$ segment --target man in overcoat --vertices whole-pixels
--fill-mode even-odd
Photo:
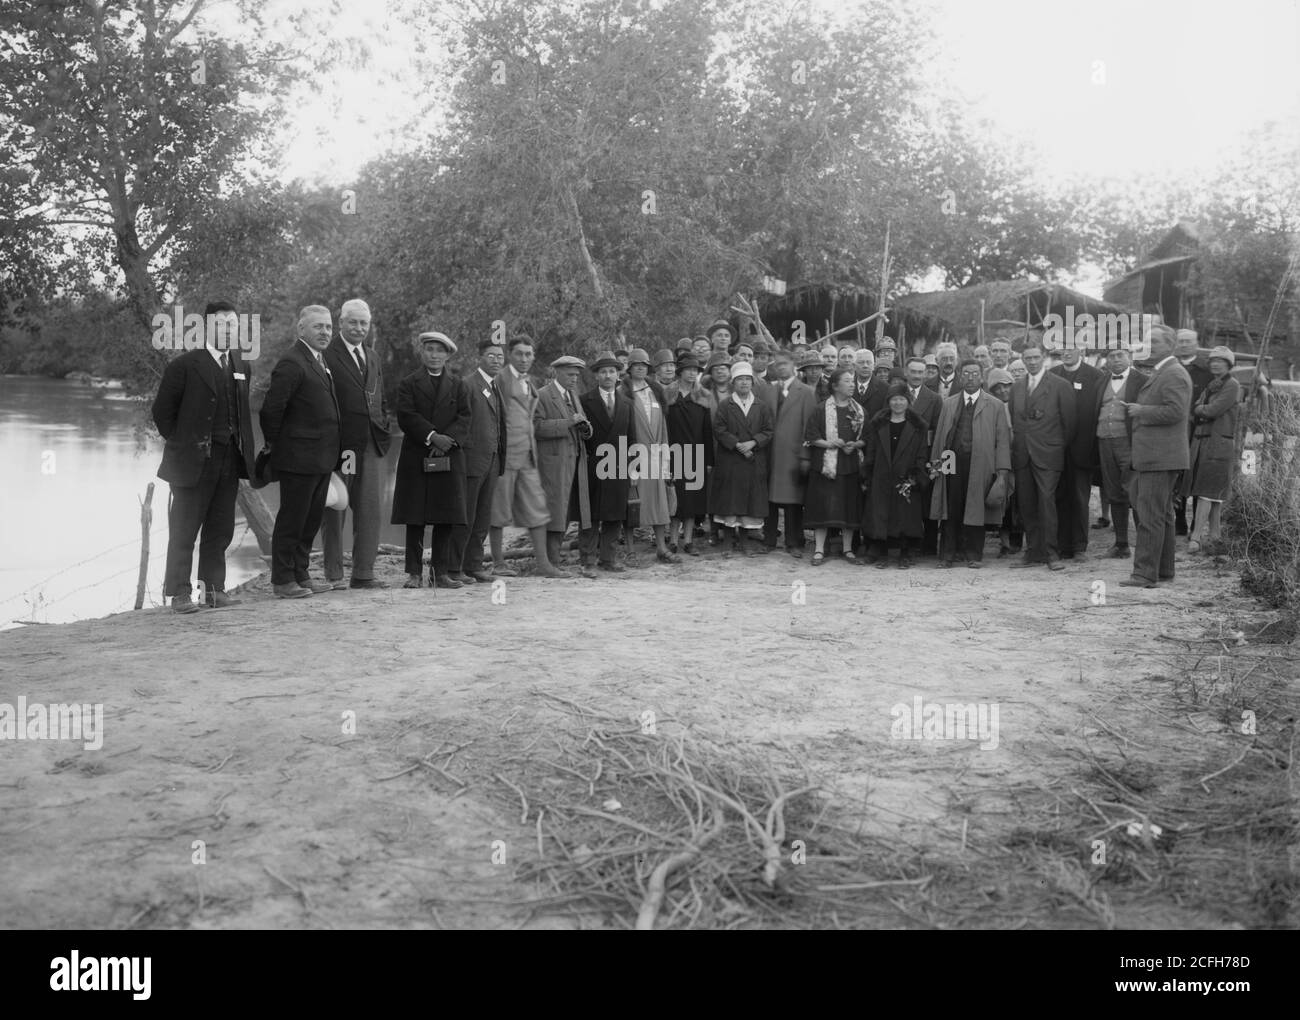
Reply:
[[[1154,588],[1161,582],[1175,579],[1175,525],[1173,499],[1179,473],[1189,468],[1189,443],[1187,430],[1193,390],[1192,378],[1174,356],[1175,333],[1169,326],[1151,326],[1149,337],[1151,356],[1157,364],[1139,391],[1137,400],[1124,405],[1132,422],[1132,466],[1135,473],[1133,505],[1138,528],[1132,576],[1121,581],[1121,585]]]
[[[1012,467],[1015,473],[1015,489],[1025,529],[1026,549],[1023,560],[1013,566],[1028,566],[1045,563],[1053,570],[1064,569],[1059,559],[1056,489],[1065,465],[1066,450],[1073,439],[1076,426],[1076,408],[1073,390],[1069,383],[1046,370],[1043,348],[1037,343],[1029,343],[1020,356],[1028,370],[1026,376],[1013,383],[1010,404],[1012,435]]]
[[[774,355],[771,368],[774,378],[762,396],[774,418],[774,432],[770,450],[769,505],[764,525],[764,544],[769,549],[776,549],[780,514],[785,511],[784,547],[792,557],[802,558],[804,548],[803,507],[808,466],[807,450],[804,446],[804,434],[808,419],[817,409],[816,390],[794,378],[793,357],[789,351],[781,350]]]
[[[452,530],[466,524],[465,471],[465,445],[469,438],[472,412],[466,383],[446,367],[447,359],[458,351],[455,342],[440,332],[425,332],[416,339],[422,366],[399,382],[396,399],[398,424],[404,434],[397,467],[391,522],[406,525],[406,588],[421,588],[424,530],[432,525],[429,586],[452,589],[461,588],[463,583],[449,574],[460,565],[452,563]]]
[[[533,418],[538,457],[538,470],[546,496],[550,518],[546,535],[547,555],[552,564],[560,564],[561,541],[570,521],[578,521],[582,529],[590,529],[592,525],[588,487],[586,440],[593,429],[574,392],[585,361],[565,354],[551,363],[555,376],[552,382],[540,390]]]
[[[930,461],[937,473],[930,503],[932,516],[941,523],[942,540],[940,566],[951,567],[960,555],[972,569],[982,565],[986,525],[1001,525],[1004,503],[990,509],[986,500],[994,483],[1000,481],[1004,495],[1011,491],[1011,428],[1006,404],[982,388],[983,372],[978,362],[970,358],[961,364],[957,375],[961,388],[945,399],[934,432]]]
[[[591,525],[581,536],[581,565],[587,567],[593,554],[597,559],[597,566],[606,571],[621,573],[627,569],[616,560],[616,543],[621,526],[627,518],[630,480],[624,456],[636,441],[634,410],[630,400],[619,385],[620,363],[612,352],[605,352],[590,366],[598,385],[581,396],[580,407],[593,430],[586,440]]]

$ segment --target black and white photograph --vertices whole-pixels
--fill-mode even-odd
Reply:
[[[621,930],[1112,931],[1141,953],[1093,945],[1092,992],[1239,995],[1264,986],[1230,933],[1300,927],[1300,790],[1294,777],[1300,685],[1300,6],[1291,0],[174,0],[0,0],[0,898],[0,930],[26,932]],[[147,999],[164,974],[70,941],[24,983]]]

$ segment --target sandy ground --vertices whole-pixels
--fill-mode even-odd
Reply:
[[[1015,825],[1006,791],[1078,768],[1067,748],[1097,730],[1088,715],[1118,701],[1164,696],[1144,681],[1171,653],[1157,633],[1202,631],[1223,618],[1212,599],[1236,581],[1203,558],[1180,556],[1178,582],[1157,590],[1119,588],[1128,564],[1100,557],[1108,539],[1058,574],[990,559],[983,570],[939,570],[930,559],[905,572],[771,555],[752,559],[710,554],[612,575],[563,581],[524,577],[458,590],[341,591],[298,601],[275,601],[259,580],[239,607],[179,617],[154,609],[66,626],[31,627],[0,635],[0,701],[103,703],[103,749],[58,740],[0,742],[0,923],[9,927],[514,927],[534,889],[514,876],[517,863],[538,853],[535,835],[494,775],[512,776],[510,749],[535,740],[556,722],[543,691],[625,718],[631,726],[647,711],[716,739],[794,749],[829,781],[837,814],[936,850]],[[975,740],[892,740],[893,705],[983,702],[999,711],[998,745],[984,750]],[[1222,920],[1170,904],[1119,924],[1215,925]],[[1126,712],[1127,731],[1154,742],[1140,713]],[[380,575],[400,583],[400,558],[383,557]],[[440,772],[413,764],[437,748]],[[543,914],[533,926],[566,924]],[[498,839],[508,854],[493,862]]]

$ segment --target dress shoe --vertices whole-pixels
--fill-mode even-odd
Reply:
[[[944,558],[939,561],[938,566],[944,569],[951,569],[954,565],[954,560],[951,558]]]
[[[407,574],[407,580],[403,583],[403,588],[408,589],[420,589],[424,587],[423,578],[421,574]]]
[[[598,566],[600,570],[613,573],[619,573],[626,572],[627,568],[620,564],[615,562],[599,562]]]
[[[477,583],[491,584],[494,580],[494,575],[485,571],[474,571],[468,575]]]
[[[191,614],[199,611],[200,606],[192,600],[189,594],[173,596],[171,604],[171,610],[178,614]]]
[[[1059,559],[1052,559],[1047,562],[1048,569],[1052,571],[1060,571],[1065,569],[1065,564]]]
[[[912,559],[908,556],[903,556],[898,561],[897,568],[901,570],[906,570],[911,568],[912,564]]]
[[[348,587],[348,582],[342,578],[334,579],[327,578],[325,583],[329,585],[329,590],[346,590]]]
[[[517,577],[518,573],[508,566],[502,565],[494,565],[492,572],[495,577]]]
[[[229,596],[224,591],[208,590],[206,597],[206,604],[212,608],[225,608],[242,604],[242,600]]]
[[[434,577],[434,586],[446,589],[458,589],[464,586],[462,582],[454,578],[448,574],[441,574]]]
[[[566,579],[572,576],[570,573],[552,564],[544,569],[539,568],[537,572],[537,576],[555,579]]]
[[[656,558],[660,563],[671,564],[679,564],[681,561],[679,557],[670,552],[662,552],[656,554]]]
[[[308,588],[314,594],[319,594],[334,590],[334,583],[309,579],[297,582],[300,587]]]
[[[273,585],[273,593],[278,598],[300,598],[309,596],[313,594],[312,589],[301,586],[296,582],[291,582],[293,583]]]
[[[472,584],[475,583],[474,578],[466,572],[460,571],[453,571],[448,575],[453,579],[459,581],[464,585]]]
[[[1011,567],[1016,568],[1022,568],[1033,567],[1041,565],[1042,561],[1036,559],[1022,558],[1021,559],[1011,564]]]
[[[354,578],[349,582],[349,587],[355,589],[380,589],[389,588],[387,582],[378,579],[370,578],[362,579]]]
[[[969,569],[982,569],[983,564],[981,560],[969,559],[966,564]]]
[[[687,541],[682,548],[682,550],[686,555],[693,556],[697,556],[701,554],[695,548],[693,543]]]
[[[1157,588],[1159,584],[1155,581],[1151,581],[1141,577],[1131,576],[1120,581],[1119,584],[1126,587]]]
[[[1116,544],[1111,547],[1108,553],[1108,558],[1128,558],[1131,554],[1131,547],[1126,544]]]
[[[793,547],[786,550],[792,558],[803,558],[803,549],[798,547]]]

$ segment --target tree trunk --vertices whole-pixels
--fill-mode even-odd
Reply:
[[[239,506],[243,510],[246,521],[256,536],[261,554],[268,556],[271,554],[271,538],[274,525],[274,518],[260,493],[252,488],[246,480],[240,480],[238,495]]]

